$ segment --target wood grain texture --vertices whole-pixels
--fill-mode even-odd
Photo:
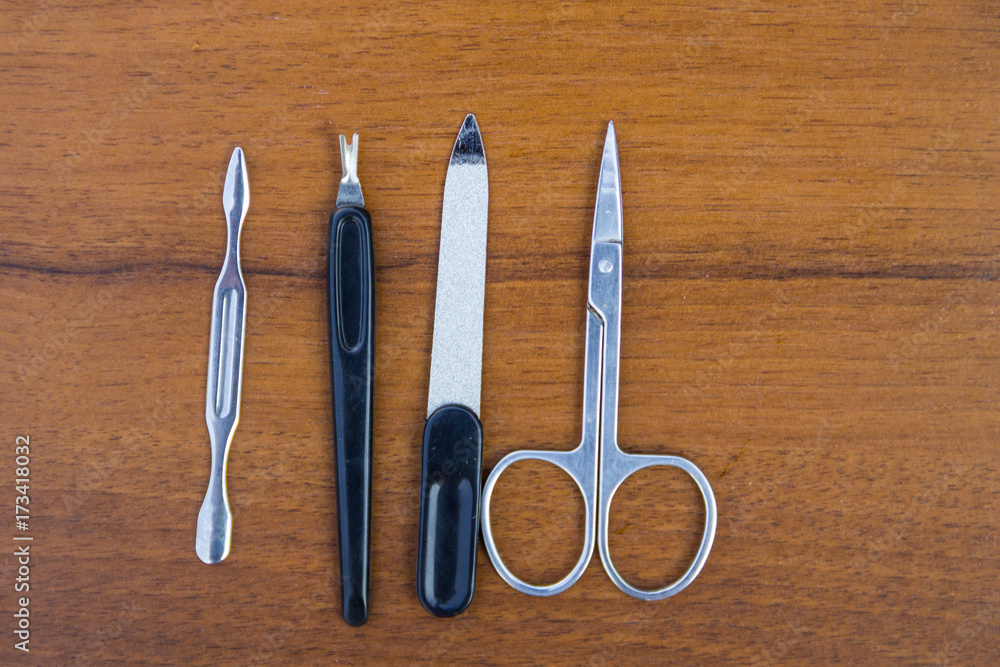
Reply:
[[[462,3],[215,2],[156,4],[46,0],[5,5],[0,52],[0,441],[8,480],[16,435],[32,436],[34,553],[31,655],[0,646],[3,664],[302,664],[411,662],[664,663],[993,663],[1000,659],[997,277],[1000,239],[1000,9],[985,0],[684,4],[586,2]],[[491,179],[482,414],[486,465],[523,446],[570,448],[579,437],[587,261],[598,165],[606,121],[615,119],[623,173],[625,246],[620,442],[630,452],[683,454],[707,472],[719,501],[719,536],[706,568],[691,587],[667,602],[643,603],[618,592],[596,561],[577,585],[554,599],[523,597],[501,581],[481,548],[475,601],[455,620],[432,619],[417,603],[414,581],[420,440],[426,401],[442,188],[449,151],[464,114],[473,111],[482,127]],[[360,175],[375,224],[378,314],[372,618],[362,629],[348,628],[339,617],[325,296],[326,219],[334,205],[341,132],[361,134]],[[241,417],[230,457],[229,490],[236,522],[231,556],[221,567],[204,566],[194,553],[195,522],[208,476],[209,448],[203,413],[211,299],[226,237],[220,199],[227,159],[235,144],[246,150],[252,199],[241,244],[249,307]],[[670,473],[648,473],[624,486],[613,516],[613,547],[625,572],[648,586],[675,577],[697,542],[700,520],[692,484]],[[523,466],[497,489],[497,530],[504,552],[526,577],[551,581],[569,567],[583,529],[571,482],[545,467]],[[0,634],[9,638],[14,562],[0,561]]]

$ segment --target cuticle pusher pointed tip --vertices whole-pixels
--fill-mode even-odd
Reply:
[[[223,193],[223,201],[224,209],[227,219],[232,220],[234,211],[239,210],[241,224],[248,210],[250,197],[246,163],[244,152],[241,147],[237,146],[232,153],[227,172]]]

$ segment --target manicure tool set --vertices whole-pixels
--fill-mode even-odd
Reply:
[[[444,187],[428,400],[422,447],[416,571],[417,598],[430,613],[444,618],[462,613],[472,601],[480,524],[487,553],[500,576],[517,591],[538,596],[554,596],[575,584],[586,570],[596,545],[607,574],[622,591],[641,600],[660,600],[680,592],[699,575],[708,557],[716,533],[717,505],[708,479],[693,462],[678,456],[626,454],[619,446],[617,435],[622,296],[623,214],[619,161],[614,125],[609,123],[600,168],[592,236],[586,316],[582,440],[572,451],[522,450],[504,456],[482,484],[483,427],[480,420],[488,201],[488,172],[482,138],[475,116],[468,114],[454,143]],[[343,618],[352,627],[366,623],[370,610],[375,339],[375,271],[372,218],[366,209],[358,176],[358,134],[350,143],[340,136],[343,175],[329,225],[328,302],[332,402]],[[234,149],[222,194],[228,226],[227,250],[213,300],[206,413],[211,445],[211,471],[207,493],[198,518],[196,552],[204,563],[219,563],[229,554],[233,521],[226,495],[226,460],[239,417],[246,297],[239,261],[239,234],[249,206],[249,188],[243,150]],[[692,562],[679,579],[664,587],[647,591],[629,584],[614,566],[607,543],[610,508],[616,490],[631,474],[657,465],[682,469],[695,481],[704,502],[705,522],[700,544]],[[527,459],[550,463],[568,473],[584,497],[584,545],[578,561],[565,577],[550,585],[533,585],[515,575],[502,559],[491,529],[491,502],[498,478],[513,464]]]

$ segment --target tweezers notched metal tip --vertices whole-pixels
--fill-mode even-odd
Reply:
[[[338,208],[347,206],[364,207],[364,200],[361,187],[357,173],[359,137],[355,132],[351,143],[347,143],[346,135],[340,135],[340,145],[343,176],[340,183],[336,204]]]
[[[621,243],[623,238],[623,223],[621,185],[616,136],[613,122],[609,122],[603,153],[600,172],[593,230],[593,243],[604,242]]]

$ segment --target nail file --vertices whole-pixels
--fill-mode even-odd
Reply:
[[[418,596],[425,609],[440,617],[454,616],[465,610],[473,597],[478,530],[483,432],[479,417],[481,384],[488,202],[488,176],[483,143],[475,116],[467,115],[454,146],[445,181],[427,415],[423,439],[417,573]]]

